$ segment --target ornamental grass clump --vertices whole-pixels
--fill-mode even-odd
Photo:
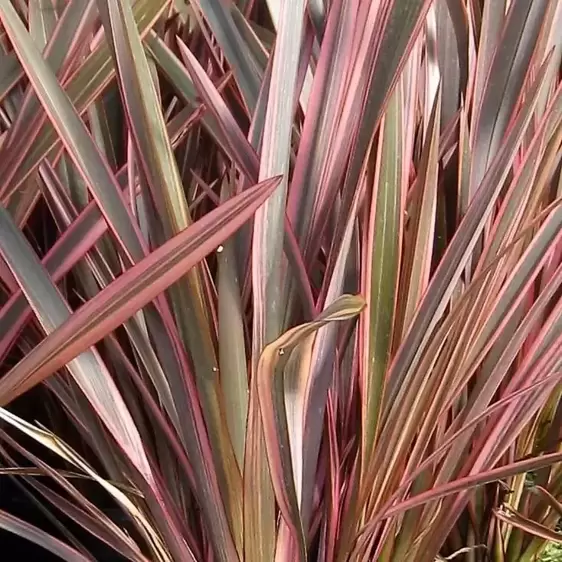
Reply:
[[[115,556],[138,562],[433,562],[437,560],[524,562],[536,561],[551,541],[562,542],[557,525],[562,513],[562,171],[562,1],[540,0],[1,0],[0,117],[0,478],[12,478],[52,522],[49,529],[0,509],[0,526],[70,561],[103,560],[95,549],[102,543]]]

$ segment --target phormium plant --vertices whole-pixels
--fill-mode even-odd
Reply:
[[[448,560],[526,562],[537,560],[549,541],[562,541],[556,529],[562,510],[561,386],[562,370],[562,33],[562,1],[537,0],[0,0],[1,41],[0,78],[0,437],[1,479],[13,478],[58,526],[56,534],[0,510],[0,525],[71,561],[96,560],[89,544],[74,534],[78,527],[129,560],[164,562],[418,561]],[[42,424],[16,410],[40,384],[48,407]],[[123,514],[116,521],[107,502]]]

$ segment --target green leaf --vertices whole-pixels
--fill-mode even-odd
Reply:
[[[187,203],[182,182],[155,86],[139,34],[135,28],[132,10],[127,4],[99,2],[99,8],[115,59],[121,91],[128,118],[129,130],[134,140],[136,155],[150,190],[145,196],[153,198],[165,238],[169,238],[193,223]],[[216,373],[218,363],[215,352],[210,324],[210,306],[208,298],[204,291],[205,271],[203,267],[196,267],[177,285],[172,286],[169,291],[172,308],[180,332],[191,354],[206,423],[209,432],[223,496],[230,511],[231,525],[239,551],[242,547],[242,533],[241,482],[227,428],[225,428]]]
[[[279,336],[282,325],[284,290],[281,284],[286,198],[291,147],[291,140],[297,83],[297,76],[305,14],[305,1],[283,2],[273,62],[263,137],[259,176],[260,180],[275,175],[282,175],[282,181],[271,198],[255,215],[253,229],[252,256],[252,280],[254,315],[252,349],[252,374],[257,367],[258,358],[266,345]],[[258,389],[253,386],[251,390],[249,430],[253,433],[246,441],[252,444],[250,461],[255,470],[245,474],[245,486],[256,487],[257,493],[245,492],[245,499],[251,496],[251,503],[245,506],[244,520],[245,534],[245,555],[247,562],[260,562],[265,559],[272,559],[275,536],[273,509],[269,476],[264,469],[265,451],[260,420],[257,414],[257,396],[251,396]]]
[[[413,319],[416,310],[426,290],[429,281],[434,247],[437,195],[437,184],[439,164],[439,156],[438,152],[441,111],[441,89],[435,99],[428,125],[426,139],[416,183],[412,188],[414,192],[410,198],[410,204],[407,208],[408,224],[402,265],[403,277],[401,281],[399,292],[402,296],[400,304],[400,313],[401,335],[407,332]]]
[[[264,431],[265,443],[274,491],[283,517],[291,529],[298,546],[299,560],[306,560],[306,550],[304,533],[300,516],[294,480],[285,407],[285,390],[283,382],[283,369],[292,351],[298,344],[303,343],[322,327],[331,322],[351,319],[361,312],[365,305],[361,297],[342,296],[325,309],[314,321],[293,328],[265,347],[259,361],[256,373],[260,408]]]
[[[244,468],[245,437],[249,403],[249,382],[246,358],[246,347],[244,335],[244,319],[241,286],[236,267],[234,240],[228,240],[217,250],[218,270],[218,330],[219,352],[219,370],[221,378],[225,409],[229,431],[240,471]],[[223,188],[223,200],[228,194],[228,187],[225,181]]]
[[[361,324],[361,335],[365,351],[362,360],[363,391],[362,402],[362,480],[369,464],[376,436],[380,413],[380,402],[384,386],[384,380],[391,349],[399,268],[399,258],[402,197],[402,148],[404,141],[402,131],[402,112],[403,98],[399,87],[392,97],[382,122],[376,157],[376,172],[371,180],[375,182],[369,212],[367,248],[367,266],[362,285],[368,299],[369,311]]]

